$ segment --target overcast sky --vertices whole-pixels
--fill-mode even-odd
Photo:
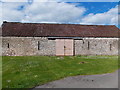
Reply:
[[[9,0],[5,0],[1,2],[0,3],[0,11],[2,12],[2,16],[1,16],[0,16],[1,21],[0,22],[1,24],[3,20],[5,21],[16,22],[20,22],[37,23],[64,23],[81,24],[88,24],[113,25],[117,25],[118,23],[118,2],[71,2],[67,2],[67,0],[54,0],[54,2],[50,2],[50,0],[39,0],[42,2],[37,2],[37,0],[34,1],[30,0],[30,2],[23,2],[24,0],[21,2],[14,2],[17,0],[11,0],[13,2],[8,2]],[[111,1],[115,1],[117,0],[113,0]],[[1,18],[2,17],[2,19]]]

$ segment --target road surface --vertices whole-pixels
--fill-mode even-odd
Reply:
[[[48,83],[40,86],[34,87],[37,88],[118,88],[118,71],[117,71],[113,73],[104,74],[100,75],[83,75],[68,77],[64,78],[60,80],[58,80],[51,82]]]

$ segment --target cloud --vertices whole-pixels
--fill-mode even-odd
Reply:
[[[69,0],[69,2],[119,2],[119,0],[95,0],[97,1],[93,0]],[[34,0],[32,1],[39,2],[46,2],[44,1],[55,2],[53,1],[57,2],[55,1],[62,2],[68,2],[68,0]],[[0,1],[5,2],[28,2],[28,0],[0,0]],[[29,0],[31,1],[33,0]]]
[[[2,10],[3,10],[2,17],[3,15],[3,20],[9,21],[24,22],[30,22],[34,23],[39,22],[49,22],[66,23],[79,23],[80,18],[82,18],[82,16],[85,12],[87,10],[83,7],[75,7],[75,5],[73,5],[66,3],[60,2],[62,3],[54,2],[47,2],[50,0],[44,0],[44,2],[39,2],[38,4],[37,0],[34,0],[36,1],[30,4],[29,3],[11,2],[7,2],[3,3]],[[24,8],[23,10],[19,10],[22,5]]]
[[[93,0],[69,0],[69,2],[119,2],[119,0],[95,0],[97,1]],[[68,0],[57,0],[63,2],[68,2]]]
[[[19,10],[20,6],[24,4],[22,3],[17,3],[19,2],[15,3],[16,2],[12,3],[11,2],[9,3],[3,3],[3,9],[2,7],[3,13],[2,14],[3,20],[10,21],[21,21],[22,18],[24,18],[24,14],[23,14],[22,10]]]
[[[25,22],[23,21],[32,22],[30,21],[37,22],[67,22],[65,23],[73,22],[77,22],[79,21],[78,18],[81,18],[86,9],[83,7],[78,7],[80,8],[73,6],[75,5],[71,5],[66,3],[50,2],[51,3],[46,2],[38,3],[34,2],[34,3],[30,5],[26,8],[25,13],[26,15],[22,21]]]
[[[36,1],[31,3],[25,2],[27,3],[19,2],[13,2],[9,3],[7,2],[3,3],[3,4],[0,8],[2,8],[0,11],[2,11],[3,20],[10,21],[22,22],[37,23],[72,23],[89,24],[113,24],[117,25],[118,19],[118,6],[115,7],[106,12],[102,13],[96,13],[98,14],[91,13],[85,16],[84,15],[86,11],[87,13],[87,8],[83,7],[77,7],[73,4],[70,4],[62,2],[57,2],[54,0],[56,2],[47,2],[50,0],[44,0],[44,2],[37,2],[37,0],[34,0]]]
[[[2,23],[2,3],[0,3],[0,26]]]
[[[108,11],[103,13],[99,13],[95,14],[91,13],[83,18],[81,22],[81,23],[86,24],[113,24],[117,25],[118,23],[118,6],[114,7],[116,8],[113,8]]]
[[[54,2],[55,1],[55,2],[59,0],[1,0],[3,2],[26,2],[30,1],[31,3],[31,1],[38,2]]]

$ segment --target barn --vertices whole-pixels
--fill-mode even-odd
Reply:
[[[5,56],[29,56],[33,55],[36,56],[40,55],[57,56],[64,56],[83,55],[118,55],[118,44],[119,36],[118,38],[119,33],[119,29],[116,26],[112,25],[90,25],[70,24],[59,24],[39,23],[28,23],[12,22],[8,22],[4,21],[2,25],[2,55]]]

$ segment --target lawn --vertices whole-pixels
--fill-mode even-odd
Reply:
[[[83,75],[101,74],[105,73],[109,73],[113,72],[118,69],[118,56],[67,56],[63,57],[51,56],[3,56],[2,59],[2,64],[3,74],[2,81],[3,79],[2,86],[4,88],[32,88],[38,85],[40,85],[51,81],[60,79],[68,76]]]

